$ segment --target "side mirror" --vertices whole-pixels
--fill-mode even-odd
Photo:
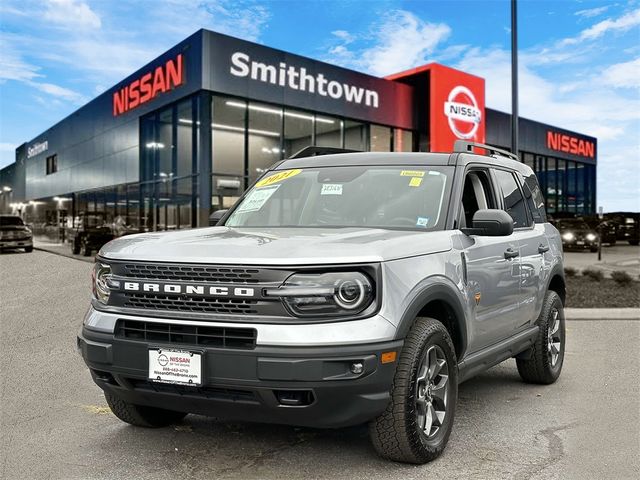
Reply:
[[[473,223],[472,228],[464,228],[460,230],[467,235],[490,236],[509,236],[513,231],[514,227],[513,220],[509,214],[503,210],[497,209],[481,209],[476,212],[473,217]]]
[[[209,217],[209,226],[216,226],[220,220],[221,220],[228,211],[228,209],[220,209],[222,210],[217,210],[212,213]]]

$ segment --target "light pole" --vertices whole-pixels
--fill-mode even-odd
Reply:
[[[512,153],[518,155],[518,67],[517,44],[517,0],[511,0],[511,84],[512,98],[511,121],[511,147]]]

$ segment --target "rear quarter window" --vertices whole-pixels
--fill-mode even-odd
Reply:
[[[535,174],[532,174],[524,178],[523,187],[524,194],[535,223],[545,223],[547,219],[545,207],[545,202]]]

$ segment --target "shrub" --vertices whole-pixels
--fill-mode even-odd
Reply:
[[[600,269],[593,268],[589,267],[591,268],[587,268],[582,271],[583,276],[588,276],[591,280],[600,282],[604,277],[603,273]]]
[[[564,269],[566,277],[573,277],[577,275],[578,271],[576,268],[572,267],[565,267]]]
[[[625,271],[615,271],[611,273],[611,275],[612,279],[616,282],[621,285],[627,285],[633,281],[633,278]]]

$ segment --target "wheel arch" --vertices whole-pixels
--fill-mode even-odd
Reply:
[[[561,264],[557,264],[552,270],[549,276],[549,282],[547,286],[547,291],[551,290],[557,293],[561,299],[563,306],[566,304],[566,286],[563,268]]]
[[[449,332],[453,343],[458,361],[462,359],[467,347],[467,329],[465,309],[461,300],[453,287],[440,283],[428,285],[416,295],[405,310],[401,318],[396,335],[396,339],[404,339],[418,317],[428,317],[433,318],[441,322]]]

